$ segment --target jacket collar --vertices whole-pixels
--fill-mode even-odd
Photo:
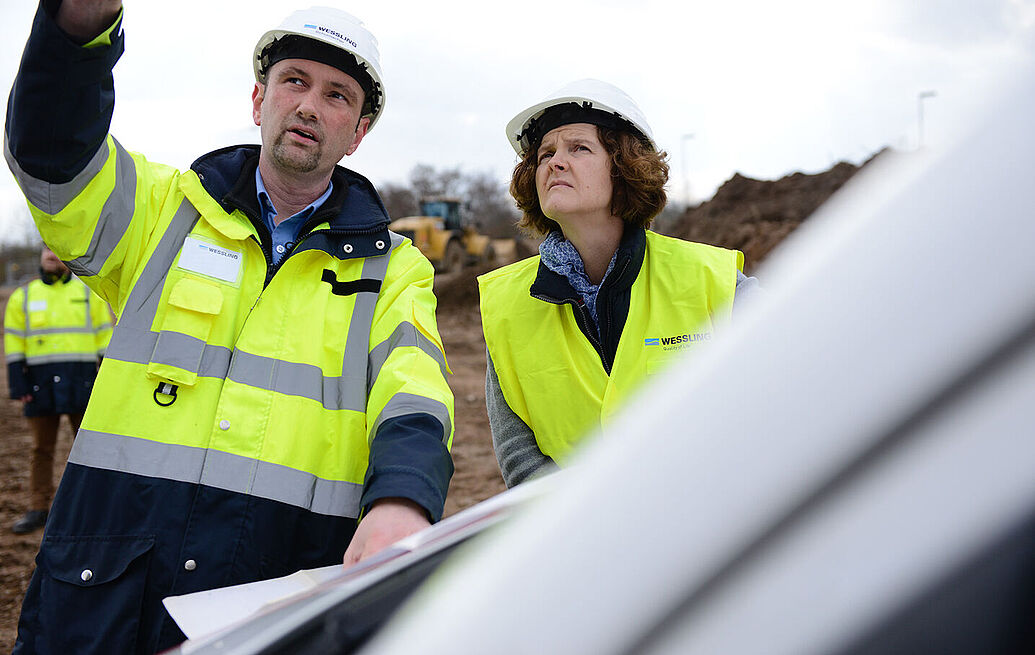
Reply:
[[[204,155],[190,166],[198,175],[205,190],[229,213],[238,208],[255,223],[261,221],[254,178],[259,156],[260,146],[243,145],[223,148]],[[337,165],[332,175],[333,189],[331,195],[310,219],[312,223],[328,222],[333,231],[372,231],[389,224],[389,216],[372,183],[360,174]]]
[[[40,266],[40,280],[47,285],[52,285],[58,283],[66,284],[70,281],[72,276],[71,272],[59,273],[49,273],[45,271]]]
[[[336,166],[332,174],[333,189],[331,195],[303,225],[299,237],[299,245],[293,252],[315,249],[324,251],[338,259],[350,259],[387,254],[391,249],[388,213],[372,183],[364,177],[344,167]],[[255,170],[258,165],[260,147],[253,145],[225,147],[202,156],[191,165],[205,191],[228,215],[237,209],[249,219],[268,257],[272,240],[269,229],[261,218],[256,191]],[[323,226],[314,233],[316,226]]]
[[[601,293],[618,292],[630,288],[637,277],[643,261],[646,247],[645,229],[626,224],[617,252],[615,263],[610,275],[601,284]],[[579,295],[572,287],[565,277],[549,269],[540,260],[536,277],[530,288],[530,295],[548,299],[554,302],[579,302]]]

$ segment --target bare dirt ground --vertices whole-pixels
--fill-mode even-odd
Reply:
[[[455,467],[444,512],[449,515],[498,493],[505,488],[493,453],[484,402],[485,350],[477,304],[473,270],[469,270],[436,283],[436,290],[440,298],[439,324],[452,374],[449,381],[455,396],[455,433],[452,451]],[[28,508],[28,476],[32,439],[22,413],[20,402],[8,399],[6,375],[0,373],[0,652],[10,652],[14,642],[21,603],[31,575],[43,531],[27,535],[14,535],[9,528]],[[55,455],[55,481],[60,475],[72,443],[71,429],[63,422]],[[0,316],[5,306],[12,289],[0,289]]]

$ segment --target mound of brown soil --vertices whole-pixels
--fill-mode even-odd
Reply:
[[[815,174],[794,173],[775,181],[756,180],[737,173],[719,188],[712,199],[688,210],[665,232],[671,236],[739,250],[745,254],[745,270],[750,274],[773,248],[797,227],[860,169],[874,160],[882,151],[860,166],[842,161],[826,171]]]

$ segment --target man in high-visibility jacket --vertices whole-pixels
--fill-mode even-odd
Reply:
[[[38,10],[8,105],[4,151],[46,242],[117,311],[118,321],[52,509],[20,620],[15,653],[154,653],[184,639],[160,603],[164,597],[284,575],[296,570],[359,560],[440,518],[452,469],[453,397],[446,382],[447,366],[436,324],[432,266],[409,241],[387,231],[388,215],[369,180],[336,164],[354,151],[381,115],[385,99],[376,41],[359,20],[343,12],[322,7],[296,12],[260,38],[254,52],[253,120],[261,129],[262,146],[232,146],[201,156],[185,173],[150,162],[107,135],[114,101],[112,68],[123,50],[121,0],[47,0]]]
[[[111,336],[111,316],[106,304],[77,279],[51,250],[44,248],[41,254],[40,278],[16,289],[9,298],[4,321],[4,341],[10,398],[21,400],[34,440],[30,471],[30,510],[11,527],[15,534],[25,534],[44,527],[53,494],[53,458],[61,415],[67,415],[73,434],[78,430],[93,387],[99,361]]]

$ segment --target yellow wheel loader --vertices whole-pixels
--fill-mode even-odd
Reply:
[[[496,257],[490,238],[478,232],[476,223],[468,221],[462,214],[460,199],[441,197],[426,199],[420,202],[420,215],[399,218],[391,222],[389,229],[403,236],[410,238],[435,267],[436,271],[446,273],[458,272],[466,265],[481,262],[493,262]]]

